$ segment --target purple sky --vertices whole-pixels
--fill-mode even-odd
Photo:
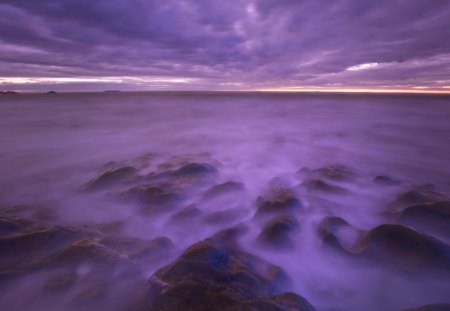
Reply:
[[[382,89],[437,90],[450,92],[450,0],[187,0],[0,0],[0,89],[27,90],[102,90],[109,89],[132,90],[251,90],[272,89],[287,90],[330,89]]]

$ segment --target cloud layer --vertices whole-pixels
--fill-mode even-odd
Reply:
[[[71,90],[113,88],[136,89],[251,89],[351,88],[430,89],[450,90],[450,0],[389,0],[367,1],[341,0],[164,0],[39,0],[0,0],[0,88],[23,89],[36,89],[56,88]]]

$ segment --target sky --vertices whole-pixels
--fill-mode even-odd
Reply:
[[[0,0],[0,90],[40,91],[167,90],[188,90],[361,91],[450,92],[450,0],[114,0]]]

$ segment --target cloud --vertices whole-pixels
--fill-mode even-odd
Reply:
[[[450,53],[450,4],[449,0],[394,0],[364,1],[342,0],[242,0],[230,1],[208,0],[65,0],[55,1],[1,0],[0,8],[0,78],[14,77],[41,81],[43,86],[60,78],[68,89],[81,87],[79,83],[69,80],[77,77],[91,80],[82,82],[106,86],[109,79],[118,78],[124,84],[145,88],[156,86],[148,79],[159,77],[169,81],[184,80],[183,87],[214,89],[219,88],[252,88],[314,85],[320,87],[331,85],[375,87],[387,84],[422,87],[446,87],[441,81],[450,75],[450,64],[448,60]],[[178,83],[167,83],[168,87],[180,87]],[[23,84],[13,83],[14,88],[20,88]],[[119,77],[133,77],[139,80],[123,79]]]

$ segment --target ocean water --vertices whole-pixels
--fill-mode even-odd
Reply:
[[[391,202],[401,193],[423,184],[432,184],[437,192],[450,195],[450,98],[445,96],[233,93],[176,93],[136,93],[24,94],[0,97],[0,207],[20,205],[54,209],[57,216],[51,221],[58,224],[86,225],[120,221],[125,223],[124,234],[149,239],[164,235],[173,241],[178,250],[163,263],[172,261],[188,246],[230,226],[245,222],[250,229],[241,242],[244,249],[284,268],[293,280],[293,290],[306,298],[320,310],[400,310],[429,303],[448,302],[449,280],[432,275],[418,278],[373,266],[353,265],[323,251],[316,227],[327,216],[340,216],[360,231],[366,231],[380,224],[393,222],[384,213]],[[144,175],[160,169],[164,163],[184,162],[209,163],[219,170],[216,182],[237,181],[245,185],[246,194],[210,204],[200,203],[199,207],[205,214],[230,210],[243,211],[238,218],[210,223],[171,225],[171,216],[175,211],[148,216],[134,206],[114,199],[107,191],[88,193],[79,190],[108,166],[133,165]],[[290,251],[276,252],[260,247],[254,242],[261,225],[253,221],[256,200],[274,187],[294,189],[306,212],[298,217],[302,228],[294,237],[295,244]],[[299,171],[303,168],[315,169],[331,165],[344,165],[357,176],[353,182],[338,184],[349,191],[343,196],[312,197],[299,186],[306,177]],[[385,174],[400,182],[395,187],[381,187],[373,183],[373,177]],[[0,296],[1,300],[14,306],[13,297],[24,291],[20,283]],[[198,203],[199,193],[194,193],[184,201],[185,206]],[[143,277],[149,277],[159,266],[148,268]],[[348,244],[354,243],[354,235],[348,233]]]

